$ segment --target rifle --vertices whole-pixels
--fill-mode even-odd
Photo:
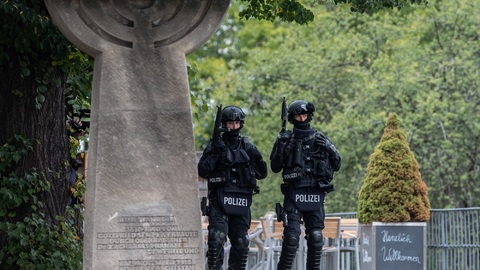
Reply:
[[[212,138],[212,144],[217,143],[220,138],[220,137],[222,130],[222,107],[221,103],[218,107],[217,105],[217,111],[214,126]]]
[[[284,98],[283,96],[282,107],[281,117],[282,121],[282,127],[281,131],[282,133],[286,131],[287,112],[285,96]]]
[[[221,133],[224,132],[225,132],[230,130],[227,128],[222,128],[222,106],[221,103],[218,107],[217,105],[217,111],[214,126],[213,132],[212,139],[211,143],[214,144],[220,140]]]

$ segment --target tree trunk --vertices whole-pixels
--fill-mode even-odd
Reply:
[[[39,209],[50,224],[56,223],[56,215],[65,216],[65,211],[70,197],[69,168],[69,142],[65,122],[65,109],[64,100],[65,74],[60,70],[54,68],[49,74],[55,79],[61,82],[57,87],[52,84],[47,85],[47,90],[43,93],[45,100],[39,109],[36,108],[37,89],[39,85],[35,78],[44,78],[43,72],[48,68],[52,68],[50,55],[37,54],[35,60],[30,59],[29,67],[31,74],[25,78],[21,78],[20,58],[14,50],[5,53],[10,56],[8,62],[4,65],[0,74],[0,119],[2,119],[2,125],[0,129],[0,144],[4,144],[16,134],[23,135],[30,139],[33,144],[33,150],[26,155],[14,166],[13,171],[20,177],[36,168],[39,177],[48,181],[51,185],[51,189],[41,194],[40,199],[45,205],[45,209]],[[28,203],[16,210],[17,216],[13,218],[0,217],[0,222],[12,222],[21,221],[26,217],[30,216],[34,211]],[[0,250],[6,245],[5,235],[0,235]]]

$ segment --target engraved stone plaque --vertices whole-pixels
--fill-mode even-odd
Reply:
[[[185,55],[199,47],[217,29],[229,5],[228,0],[45,0],[51,16],[62,32],[72,43],[95,58],[90,139],[88,160],[84,247],[84,269],[120,270],[179,269],[204,269],[203,237],[201,231],[201,218],[198,196],[198,185],[187,72]]]

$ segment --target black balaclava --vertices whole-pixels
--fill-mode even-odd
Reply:
[[[240,131],[241,128],[233,130],[234,129],[229,129],[229,130],[223,133],[223,135],[224,139],[229,146],[233,149],[238,147]]]
[[[294,124],[294,128],[300,129],[302,130],[306,130],[310,129],[310,122],[312,118],[312,115],[310,114],[308,114],[307,119],[305,121],[301,122],[294,119],[292,121],[293,126]]]

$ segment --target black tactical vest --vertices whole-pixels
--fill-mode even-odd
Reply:
[[[302,139],[297,139],[291,138],[288,149],[289,153],[285,153],[287,157],[284,162],[284,167],[282,173],[284,182],[292,184],[296,187],[311,187],[318,186],[319,182],[331,181],[333,177],[333,171],[329,159],[328,153],[316,143],[316,135],[318,132]]]

